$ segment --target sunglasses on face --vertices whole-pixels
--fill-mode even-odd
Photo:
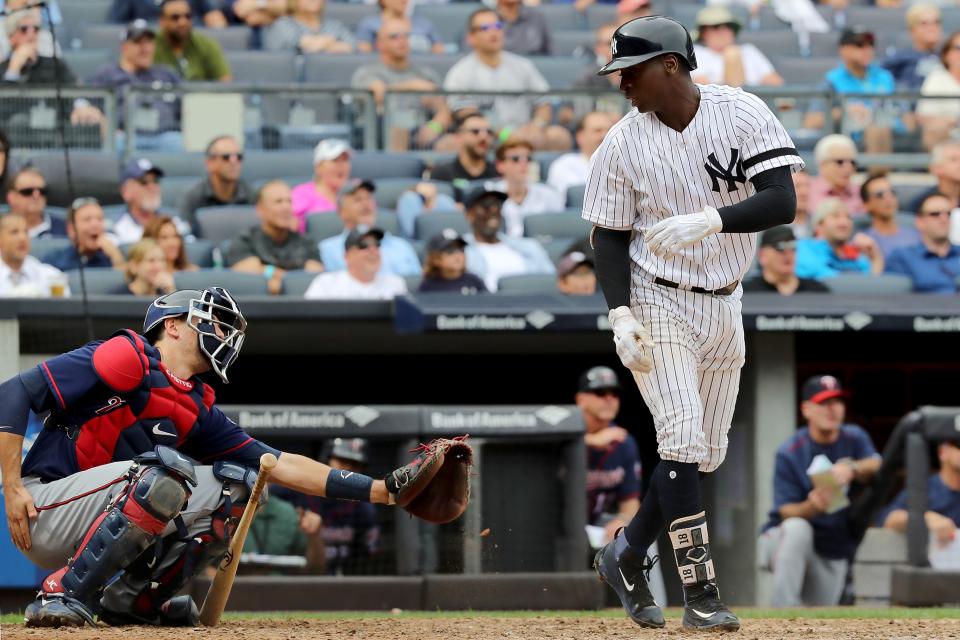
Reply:
[[[493,130],[488,128],[469,128],[467,129],[462,129],[462,131],[469,133],[476,136],[493,136]]]
[[[915,23],[919,26],[924,26],[941,25],[941,19],[932,19],[930,20],[922,20]]]
[[[949,216],[951,212],[946,210],[937,210],[933,211],[928,211],[923,213],[924,216],[938,218],[942,216],[947,217]]]
[[[190,20],[192,19],[192,12],[187,12],[183,13],[171,14],[165,18],[171,21]]]
[[[365,250],[372,247],[380,248],[381,244],[380,240],[376,239],[362,239],[356,244],[357,248]]]
[[[781,241],[769,246],[780,252],[791,250],[796,250],[797,244],[797,240],[793,240],[789,241]]]
[[[242,162],[244,158],[244,154],[242,152],[238,153],[232,153],[212,154],[207,157],[214,159],[218,159],[227,162],[235,159],[238,161]]]
[[[483,32],[492,31],[497,31],[501,30],[504,26],[502,22],[498,21],[490,24],[474,26],[471,30],[472,32],[483,31]]]
[[[40,31],[40,27],[36,25],[21,25],[17,27],[17,31],[22,34],[33,33],[37,33]]]
[[[882,198],[887,196],[891,196],[895,195],[895,191],[891,189],[882,190],[874,191],[869,194],[870,198]]]
[[[152,185],[159,185],[159,179],[154,176],[146,176],[135,180],[140,184],[145,186]]]
[[[513,155],[505,157],[505,159],[511,162],[516,163],[528,163],[532,160],[530,156],[522,155]]]
[[[407,39],[411,36],[411,32],[397,32],[393,33],[387,34],[387,38],[393,40],[403,39]]]
[[[46,196],[48,192],[47,187],[43,187],[28,187],[17,189],[16,188],[16,192],[20,195],[26,197],[30,197],[34,195]]]
[[[856,160],[847,158],[839,158],[837,159],[831,159],[831,162],[841,166],[847,164],[853,167],[856,167]]]
[[[620,394],[619,391],[611,389],[602,389],[598,390],[595,390],[590,393],[597,396],[601,398],[619,398]]]

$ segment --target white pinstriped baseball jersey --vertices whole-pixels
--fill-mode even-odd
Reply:
[[[628,112],[609,132],[592,158],[581,217],[601,227],[636,230],[631,245],[634,289],[638,278],[649,280],[660,277],[680,284],[714,290],[740,280],[751,264],[755,249],[755,234],[718,233],[665,260],[650,253],[641,233],[665,217],[699,212],[707,205],[718,208],[738,203],[754,193],[750,178],[764,171],[781,166],[804,167],[788,133],[761,99],[738,88],[715,85],[701,85],[699,110],[682,133],[665,126],[653,113]]]

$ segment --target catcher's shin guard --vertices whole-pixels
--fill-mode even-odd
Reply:
[[[45,578],[37,602],[27,611],[26,626],[82,626],[83,622],[94,624],[93,613],[100,591],[111,577],[135,560],[159,535],[171,520],[178,515],[188,500],[190,493],[183,478],[163,467],[153,466],[137,467],[128,487],[92,524],[76,552],[66,566]]]
[[[705,511],[694,515],[675,519],[669,526],[669,534],[684,592],[685,602],[683,620],[683,628],[690,630],[713,630],[736,631],[740,626],[739,621],[720,600],[716,583],[715,572],[710,550]]]

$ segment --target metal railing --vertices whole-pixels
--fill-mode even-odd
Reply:
[[[116,120],[116,100],[113,90],[97,88],[60,88],[61,103],[57,105],[57,93],[54,87],[17,87],[0,91],[0,126],[9,138],[12,147],[32,150],[61,148],[65,145],[58,126],[63,119],[66,142],[71,148],[94,149],[112,152],[115,148]],[[72,118],[79,107],[88,105],[96,108],[102,115],[89,124],[72,123]]]

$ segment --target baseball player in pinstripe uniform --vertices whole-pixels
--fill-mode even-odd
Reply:
[[[656,16],[635,19],[618,28],[611,43],[613,58],[599,73],[621,72],[620,88],[634,107],[610,131],[591,160],[582,216],[592,223],[597,275],[607,302],[617,353],[636,381],[655,421],[660,459],[638,515],[595,558],[595,569],[619,596],[629,616],[641,626],[662,627],[665,622],[644,578],[651,565],[645,551],[666,525],[685,594],[683,625],[686,629],[739,630],[740,622],[720,600],[700,492],[700,474],[714,471],[724,459],[744,355],[740,282],[754,256],[755,232],[793,221],[795,198],[791,172],[804,166],[788,134],[760,98],[733,87],[693,84],[689,73],[697,67],[690,36],[681,24],[668,18]]]

